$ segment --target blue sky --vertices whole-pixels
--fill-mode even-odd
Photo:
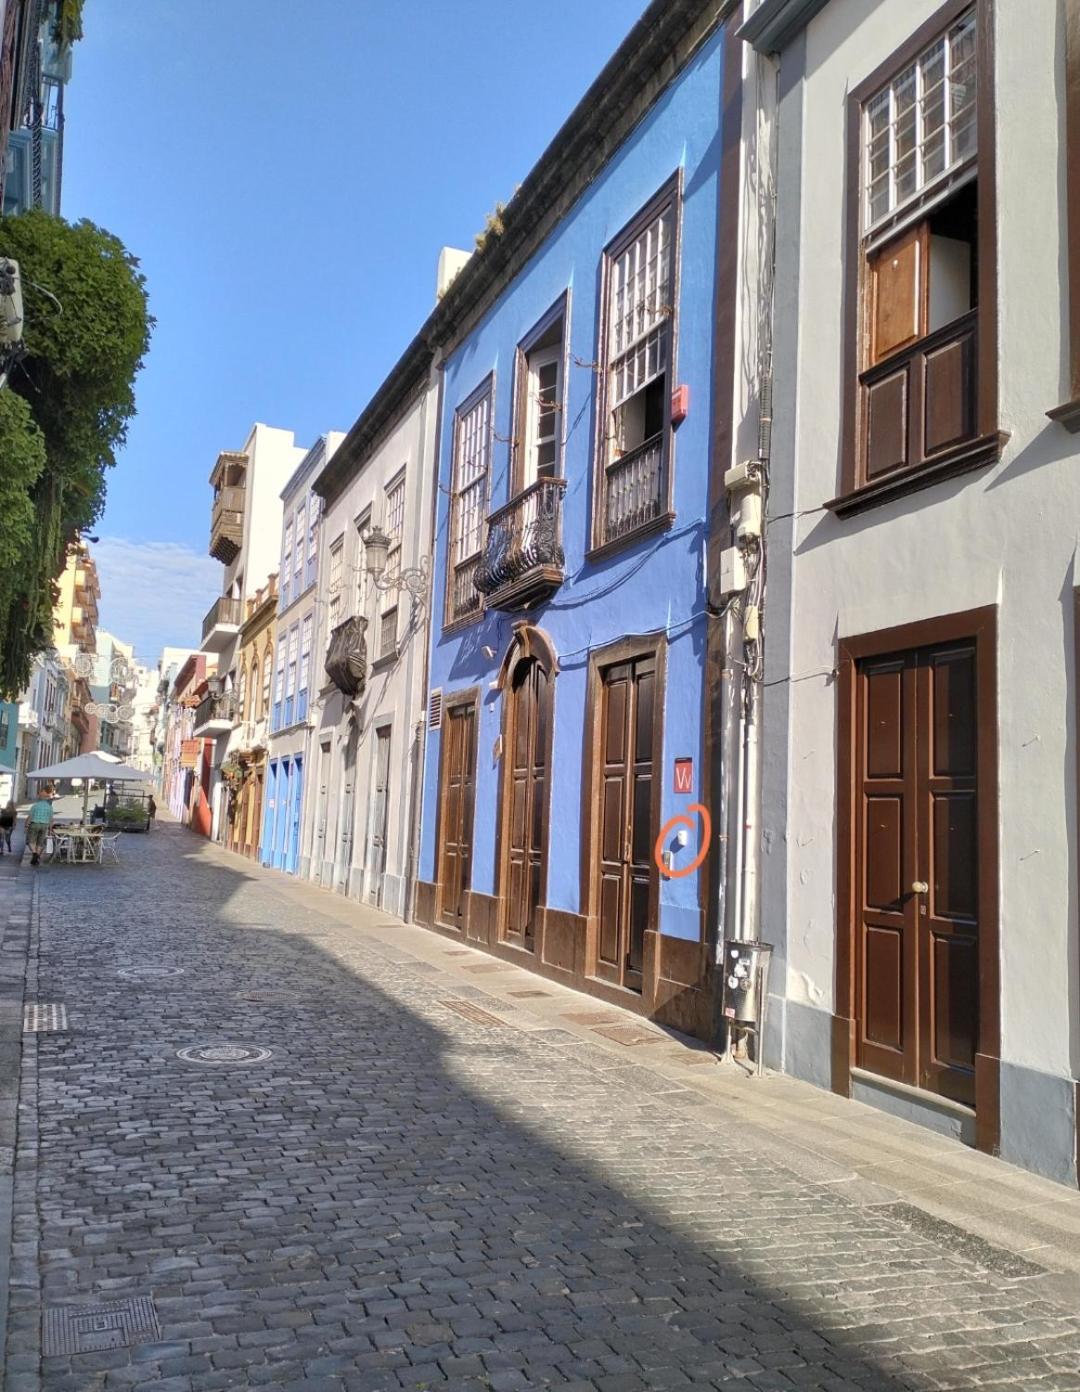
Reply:
[[[197,644],[201,620],[220,582],[220,568],[205,555],[209,518],[208,474],[218,450],[239,447],[254,419],[293,429],[304,446],[328,429],[347,429],[432,307],[437,254],[442,245],[470,246],[489,209],[510,195],[644,8],[645,0],[550,0],[543,7],[512,0],[115,0],[89,0],[66,99],[63,215],[73,220],[85,216],[115,232],[142,262],[157,323],[126,451],[110,479],[107,511],[99,527],[103,625],[151,658],[164,643]]]

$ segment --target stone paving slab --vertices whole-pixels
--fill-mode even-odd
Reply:
[[[597,1392],[696,1387],[926,1389],[997,1387],[1080,1388],[1080,1321],[1075,1277],[1048,1258],[1054,1214],[1038,1214],[1039,1245],[1020,1253],[1013,1227],[989,1241],[944,1197],[940,1213],[863,1174],[865,1147],[948,1197],[986,1185],[993,1214],[1030,1198],[1080,1214],[1080,1199],[888,1118],[784,1079],[755,1079],[698,1060],[702,1051],[673,1039],[641,1051],[624,1047],[567,1018],[583,997],[544,982],[545,997],[513,1000],[513,1019],[481,1024],[439,1004],[456,997],[497,1015],[534,979],[513,967],[468,993],[477,954],[450,955],[446,940],[243,863],[168,825],[124,843],[122,864],[94,874],[49,867],[36,875],[38,913],[25,912],[28,998],[66,1004],[70,1030],[23,1036],[5,1388],[7,1392],[139,1388],[202,1392],[217,1388],[494,1389],[549,1387]],[[161,1333],[86,1352],[42,1356],[42,1310],[119,1303],[150,1297]],[[271,1051],[261,1062],[185,1063],[176,1052],[208,1043]],[[119,976],[131,964],[182,966],[183,974],[151,983]],[[288,1006],[240,999],[253,989],[295,994]],[[1064,1221],[1055,1251],[1067,1254],[1075,1234]]]

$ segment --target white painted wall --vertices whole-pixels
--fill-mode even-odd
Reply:
[[[795,510],[790,628],[779,622],[768,653],[767,681],[789,674],[790,727],[769,723],[765,741],[789,741],[786,787],[773,786],[765,810],[768,855],[786,858],[785,894],[766,895],[766,937],[782,926],[769,913],[785,915],[787,942],[786,992],[792,1000],[833,1009],[836,860],[836,686],[828,674],[836,663],[836,638],[987,605],[998,605],[998,655],[1002,1012],[1002,1059],[1063,1078],[1078,1072],[1076,981],[1076,763],[1072,590],[1077,581],[1079,441],[1044,415],[1068,396],[1064,337],[1063,42],[1056,4],[996,4],[998,149],[1000,425],[1011,437],[999,464],[842,521],[820,508],[839,491],[846,95],[938,7],[938,0],[831,0],[807,30],[801,168],[780,164],[779,206],[801,174],[802,210],[778,248],[777,350],[797,357],[798,379],[776,381],[777,440],[794,444],[772,460],[778,499],[788,490]],[[773,584],[769,601],[782,609],[789,596]],[[797,299],[786,298],[798,272]]]
[[[359,549],[356,523],[370,508],[372,523],[383,524],[385,489],[405,466],[407,485],[401,567],[414,567],[431,554],[432,495],[439,384],[435,374],[366,458],[345,488],[325,506],[321,532],[311,737],[305,774],[304,819],[301,843],[302,866],[312,878],[338,889],[341,837],[346,814],[343,772],[352,714],[358,728],[352,847],[344,889],[353,897],[373,900],[379,887],[365,871],[365,855],[371,823],[376,727],[391,725],[391,747],[386,868],[382,907],[400,915],[406,910],[410,830],[414,815],[414,760],[424,752],[416,744],[417,727],[425,706],[425,656],[428,640],[429,603],[418,607],[406,594],[399,597],[398,658],[378,663],[378,609],[372,585],[368,586],[367,616],[368,678],[365,690],[353,707],[326,679],[328,560],[330,546],[344,535],[344,593],[340,620],[358,612]],[[325,819],[325,837],[318,835]]]

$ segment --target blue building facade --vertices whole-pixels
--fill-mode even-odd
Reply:
[[[483,247],[452,288],[444,314],[465,327],[448,340],[444,357],[426,754],[417,918],[544,974],[704,1034],[712,1015],[707,832],[694,806],[706,800],[713,709],[706,679],[710,623],[705,574],[712,454],[719,238],[737,235],[735,214],[720,199],[728,37],[702,5],[652,7],[509,205],[499,246]],[[544,214],[545,188],[564,205],[530,245],[526,224]],[[662,59],[673,74],[663,87],[654,80]],[[606,161],[591,153],[607,139]]]
[[[269,758],[264,796],[260,860],[265,865],[293,874],[297,872],[309,736],[308,712],[315,675],[313,669],[319,548],[320,500],[310,487],[341,436],[324,436],[309,450],[282,492],[283,514],[278,590],[279,596],[270,708]]]

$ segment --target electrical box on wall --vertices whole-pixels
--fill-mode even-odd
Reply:
[[[717,597],[722,599],[745,590],[747,581],[745,561],[740,551],[733,546],[721,552],[717,583],[718,593]]]
[[[689,413],[690,390],[688,385],[682,384],[673,391],[671,401],[671,424],[676,425],[681,424],[686,418]]]

